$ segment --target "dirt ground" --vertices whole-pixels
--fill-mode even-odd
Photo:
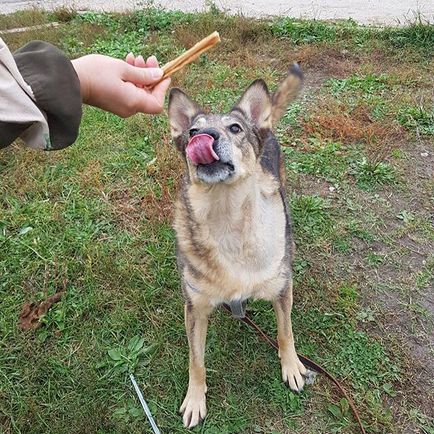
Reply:
[[[350,18],[362,24],[379,25],[393,25],[405,23],[408,19],[412,19],[416,13],[421,13],[429,22],[434,22],[434,0],[419,1],[415,0],[398,1],[390,0],[377,1],[373,0],[314,0],[310,1],[254,0],[245,1],[237,0],[216,0],[214,3],[217,7],[230,13],[240,13],[253,17],[275,15],[285,15],[297,18],[322,19],[346,19]],[[40,0],[3,0],[0,4],[0,13],[9,13],[30,7],[53,8],[61,6],[69,6],[77,9],[115,11],[121,11],[138,9],[152,2],[145,0],[77,0],[73,1],[59,0],[44,1]],[[202,11],[206,10],[210,2],[203,0],[157,0],[152,4],[161,6],[167,9],[175,9],[185,11]]]

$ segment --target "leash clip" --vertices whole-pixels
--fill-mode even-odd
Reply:
[[[247,299],[241,300],[235,300],[225,303],[226,306],[228,306],[231,312],[233,317],[237,319],[244,319],[246,316]]]

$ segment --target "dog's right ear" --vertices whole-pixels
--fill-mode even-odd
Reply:
[[[271,98],[266,84],[263,79],[258,79],[251,84],[244,93],[238,102],[232,110],[236,110],[240,111],[249,123],[260,129],[266,129],[271,127],[270,118],[271,120]]]
[[[168,113],[172,137],[175,139],[181,136],[185,130],[189,128],[193,120],[198,114],[202,112],[202,109],[183,92],[178,88],[172,88],[169,95]]]

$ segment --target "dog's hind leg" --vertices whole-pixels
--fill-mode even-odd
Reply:
[[[292,329],[291,317],[292,301],[292,279],[285,290],[273,302],[273,306],[276,314],[278,335],[279,355],[281,361],[282,375],[283,381],[293,390],[298,392],[301,391],[304,385],[304,379],[303,377],[306,373],[306,369],[299,359],[296,352],[295,347]]]
[[[211,306],[199,307],[189,303],[185,305],[185,324],[188,338],[189,348],[189,384],[187,393],[179,411],[183,414],[183,422],[185,427],[191,428],[195,426],[203,420],[206,414],[206,399],[205,395],[207,391],[204,358],[208,318],[212,310]]]

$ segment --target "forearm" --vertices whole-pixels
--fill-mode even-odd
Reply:
[[[59,50],[50,44],[39,41],[34,41],[17,51],[12,55],[4,42],[0,38],[0,86],[1,90],[0,109],[0,147],[4,147],[10,144],[18,136],[22,138],[29,147],[49,150],[63,148],[73,143],[77,137],[81,116],[81,107],[82,103],[80,83],[74,68],[68,58]]]

